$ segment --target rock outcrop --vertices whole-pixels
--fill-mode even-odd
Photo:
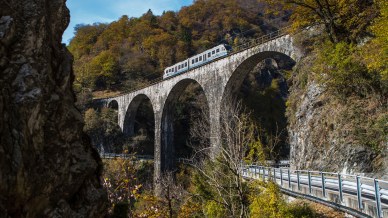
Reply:
[[[91,146],[88,139],[82,131],[83,123],[82,116],[74,105],[74,96],[72,90],[72,56],[61,42],[62,35],[69,22],[69,12],[65,4],[66,0],[9,0],[1,2],[0,13],[0,68],[1,72],[0,87],[0,217],[99,217],[104,216],[106,205],[106,195],[99,181],[101,162],[96,152]]]
[[[367,143],[371,140],[365,136],[369,127],[368,120],[375,119],[375,117],[382,117],[386,111],[386,106],[382,105],[373,97],[368,98],[350,97],[345,100],[338,99],[330,93],[321,85],[314,78],[311,65],[314,63],[314,55],[310,55],[301,60],[296,68],[295,73],[294,84],[290,90],[290,97],[288,101],[287,115],[289,123],[288,127],[289,135],[289,141],[291,149],[290,155],[291,167],[296,169],[311,170],[316,170],[364,175],[367,176],[388,179],[388,145],[384,143],[374,147]]]

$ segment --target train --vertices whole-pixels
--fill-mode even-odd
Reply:
[[[163,75],[163,79],[165,79],[187,71],[191,69],[196,67],[201,66],[215,59],[226,56],[232,51],[231,46],[230,46],[226,44],[221,44],[217,46],[207,50],[199,54],[198,54],[176,64],[166,68]]]

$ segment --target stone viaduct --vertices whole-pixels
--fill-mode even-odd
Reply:
[[[141,102],[145,100],[149,100],[153,108],[155,123],[154,168],[154,179],[158,179],[163,171],[172,167],[176,158],[172,155],[173,143],[173,121],[172,115],[175,102],[179,96],[185,89],[187,85],[193,82],[199,84],[205,94],[208,104],[210,119],[210,141],[212,146],[216,147],[218,143],[218,139],[217,134],[220,127],[220,117],[221,103],[225,96],[238,90],[245,77],[257,64],[265,59],[270,58],[278,60],[286,58],[294,62],[298,61],[300,57],[300,52],[293,46],[293,38],[289,35],[280,35],[272,39],[260,44],[249,46],[241,51],[233,53],[221,59],[216,60],[182,74],[160,81],[160,82],[139,90],[116,97],[100,99],[101,103],[107,106],[113,103],[118,105],[118,122],[121,129],[128,135],[134,134],[134,124],[137,110]]]

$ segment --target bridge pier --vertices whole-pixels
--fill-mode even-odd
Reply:
[[[220,98],[217,99],[220,99],[216,102],[213,102],[209,101],[209,118],[210,136],[210,140],[211,152],[212,156],[213,156],[218,153],[220,146],[220,112],[221,108],[220,107],[221,103],[219,101],[221,101]]]
[[[154,170],[153,181],[155,193],[156,195],[160,195],[161,193],[160,181],[162,174],[162,154],[161,137],[162,133],[161,131],[162,113],[160,112],[156,112],[155,115],[155,132],[154,153]]]

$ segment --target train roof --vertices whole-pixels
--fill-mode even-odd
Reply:
[[[227,44],[223,44],[225,43],[218,45],[202,52],[192,56],[183,61],[176,63],[173,65],[166,68],[164,69],[167,70],[176,66],[177,65],[184,63],[193,58],[199,57],[200,56],[204,54],[202,53],[206,53],[215,49],[219,48],[224,47],[228,50],[232,49],[230,48],[232,47]]]

